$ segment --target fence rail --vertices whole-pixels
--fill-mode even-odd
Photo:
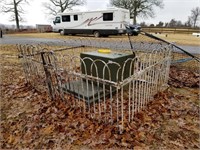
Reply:
[[[189,28],[176,28],[178,27],[173,28],[159,27],[143,27],[143,29],[145,32],[154,33],[166,33],[181,34],[189,34],[196,33],[200,33],[200,30],[199,29]]]

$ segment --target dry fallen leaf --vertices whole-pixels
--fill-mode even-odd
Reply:
[[[47,135],[51,134],[54,130],[55,126],[54,128],[54,125],[49,125],[47,126],[42,129],[41,130],[41,134]]]
[[[114,120],[110,120],[109,115],[105,114],[101,114],[103,118],[108,118],[107,122],[99,122],[99,119],[90,119],[90,113],[85,114],[77,108],[71,107],[77,102],[73,96],[67,96],[64,101],[58,98],[53,101],[48,97],[48,93],[34,90],[29,84],[26,84],[24,77],[20,77],[22,72],[21,68],[11,61],[0,59],[0,62],[4,61],[2,66],[9,66],[4,68],[4,73],[3,83],[0,83],[2,88],[1,115],[1,129],[2,141],[1,148],[4,149],[88,149],[155,149],[161,148],[166,149],[200,149],[199,136],[200,132],[199,125],[199,89],[191,88],[196,85],[199,74],[190,72],[186,70],[180,70],[176,68],[171,68],[171,74],[174,78],[169,81],[170,84],[176,87],[183,87],[181,88],[174,88],[170,87],[165,91],[158,93],[145,109],[137,114],[130,123],[127,119],[124,119],[124,129],[123,133],[119,133],[119,129],[116,122],[116,112],[113,111]],[[124,111],[128,110],[127,103],[128,101],[124,100]],[[110,106],[110,101],[106,101],[107,105]],[[110,113],[110,109],[108,107],[106,112]],[[9,47],[6,51],[10,51]],[[185,88],[186,85],[190,88]]]

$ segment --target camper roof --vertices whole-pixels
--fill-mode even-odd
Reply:
[[[65,12],[57,14],[59,15],[70,14],[77,14],[88,13],[92,12],[90,13],[97,12],[104,12],[115,11],[119,11],[120,10],[125,12],[129,12],[129,10],[121,8],[111,7],[109,7],[105,9],[88,10],[88,11],[74,10],[69,10]]]

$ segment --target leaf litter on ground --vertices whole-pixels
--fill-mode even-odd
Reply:
[[[155,95],[154,100],[147,105],[146,109],[137,114],[132,122],[126,124],[123,134],[119,134],[119,131],[115,124],[103,124],[89,118],[87,113],[85,114],[78,109],[72,108],[59,98],[53,101],[48,97],[48,93],[44,92],[39,92],[35,90],[25,82],[20,65],[16,60],[8,61],[12,58],[1,59],[2,70],[1,79],[1,133],[0,141],[2,149],[59,149],[105,149],[109,148],[116,149],[157,149],[161,148],[166,149],[200,149],[200,141],[199,137],[200,133],[199,124],[199,90],[196,79],[200,76],[191,72],[186,72],[182,70],[180,74],[176,68],[171,68],[170,76],[174,78],[169,81],[170,87],[166,90]],[[179,80],[184,77],[186,79]],[[13,66],[14,67],[7,67],[5,66]],[[70,100],[72,97],[68,97]]]

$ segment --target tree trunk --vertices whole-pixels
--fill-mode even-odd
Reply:
[[[133,18],[133,24],[137,25],[136,24],[137,22],[136,19],[136,15],[134,15]]]
[[[15,0],[14,1],[14,8],[15,18],[17,30],[19,30],[20,29],[19,24],[19,17],[17,8],[17,4]]]
[[[195,29],[196,25],[196,20],[194,20],[193,26]]]

